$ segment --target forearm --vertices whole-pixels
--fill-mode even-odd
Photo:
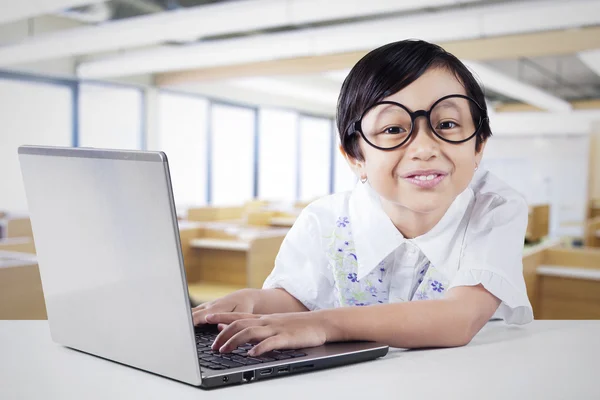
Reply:
[[[480,328],[473,326],[473,320],[468,310],[461,310],[460,306],[451,300],[431,300],[424,301],[400,303],[361,307],[348,307],[319,311],[324,322],[328,324],[328,341],[368,340],[382,342],[394,347],[408,348],[429,347],[449,347],[465,345]]]
[[[281,313],[304,312],[309,310],[298,300],[283,289],[254,289],[252,294],[254,301],[254,314],[268,314]]]

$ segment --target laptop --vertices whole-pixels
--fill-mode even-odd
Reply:
[[[193,327],[192,316],[167,158],[163,152],[129,151],[99,149],[23,146],[18,149],[21,168],[30,215],[52,339],[58,344],[109,360],[203,388],[226,386],[374,359],[385,355],[389,349],[386,345],[370,342],[333,343],[309,349],[274,351],[259,357],[248,357],[249,344],[242,345],[230,354],[213,353],[209,348],[217,333],[214,326]]]

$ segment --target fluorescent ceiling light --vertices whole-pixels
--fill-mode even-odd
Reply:
[[[0,4],[0,24],[21,20],[41,15],[60,11],[68,8],[96,3],[102,3],[106,0],[13,0],[11,1],[2,1]]]
[[[335,105],[337,102],[338,92],[323,89],[286,81],[282,79],[278,79],[258,77],[256,78],[246,78],[230,80],[228,83],[234,86],[240,87],[274,95],[282,96],[299,99],[313,101],[329,105]]]
[[[428,7],[448,6],[453,4],[478,2],[482,0],[422,0],[417,3],[410,0],[348,0],[342,1],[302,0],[243,0],[186,8],[92,26],[51,33],[0,48],[0,66],[4,66],[76,55],[146,46],[172,41],[190,41],[198,38],[287,26],[385,14]],[[13,1],[11,5],[22,3]]]
[[[589,68],[595,72],[596,74],[600,76],[600,49],[592,50],[578,53],[577,55],[580,60]]]
[[[198,68],[204,68],[307,56],[313,56],[371,49],[387,43],[409,38],[418,38],[434,42],[443,42],[557,29],[571,28],[600,23],[600,2],[579,0],[570,2],[558,1],[539,1],[520,4],[512,3],[480,6],[465,10],[459,10],[380,19],[373,21],[359,22],[295,31],[213,41],[186,46],[163,46],[151,49],[126,52],[120,55],[82,62],[78,69],[78,75],[88,78],[102,78]],[[0,50],[0,60],[4,60],[4,55]]]
[[[550,94],[534,86],[519,81],[511,77],[494,70],[483,64],[470,61],[462,61],[482,82],[484,87],[513,98],[549,111],[571,111],[572,107],[568,102],[560,98]]]

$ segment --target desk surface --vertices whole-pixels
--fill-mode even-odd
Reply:
[[[190,247],[194,248],[203,249],[229,250],[236,251],[248,251],[250,248],[250,242],[241,240],[218,239],[216,238],[198,238],[190,240]]]
[[[0,321],[0,399],[28,399],[33,398],[54,399],[220,399],[318,399],[332,394],[338,399],[438,398],[445,399],[596,399],[600,398],[598,367],[600,360],[600,321],[538,321],[523,327],[508,326],[500,321],[490,322],[468,346],[462,348],[409,351],[394,349],[384,358],[370,362],[227,388],[207,391],[65,348],[51,342],[47,321]]]
[[[37,258],[35,255],[28,253],[16,252],[12,251],[0,250],[0,268],[16,267],[23,266],[37,265]]]
[[[559,277],[576,279],[593,280],[600,280],[600,269],[584,268],[580,268],[567,266],[545,265],[541,265],[537,267],[536,272],[538,275],[553,276]]]

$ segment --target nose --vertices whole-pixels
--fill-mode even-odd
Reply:
[[[439,156],[439,141],[431,129],[425,116],[415,119],[415,123],[410,141],[407,145],[407,154],[413,159],[426,161],[432,158]]]

